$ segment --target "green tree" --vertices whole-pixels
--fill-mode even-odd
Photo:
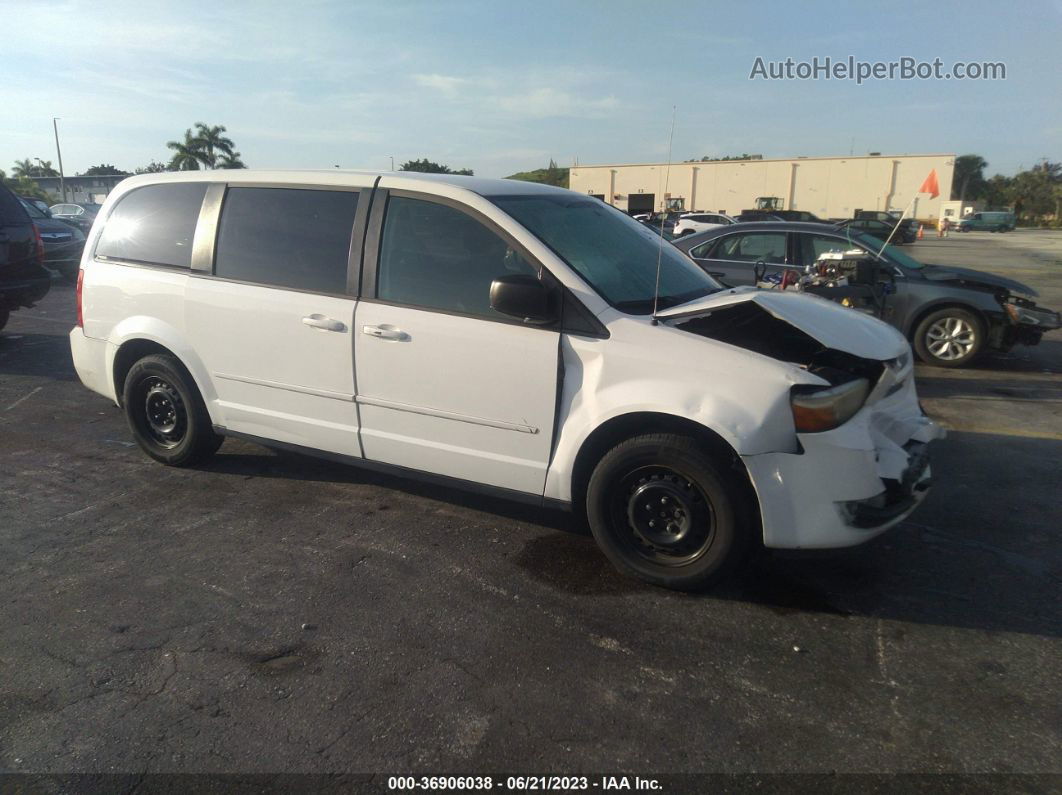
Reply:
[[[126,176],[129,172],[122,171],[110,164],[101,164],[89,168],[82,174],[85,176]]]
[[[239,152],[231,152],[227,153],[223,153],[218,159],[215,166],[220,169],[243,169],[248,167],[241,161],[241,156]]]
[[[191,128],[186,130],[183,141],[169,141],[166,145],[175,152],[168,165],[167,170],[192,170],[222,168],[245,168],[232,140],[224,135],[226,127],[222,125],[211,126],[201,122],[195,122],[195,134]]]
[[[551,158],[548,167],[524,172],[518,172],[505,178],[551,185],[567,188],[569,187],[569,169],[558,167]]]
[[[955,157],[951,199],[956,200],[977,199],[983,197],[986,185],[983,171],[989,164],[980,156],[973,153]]]
[[[1016,214],[1035,222],[1041,222],[1045,216],[1054,214],[1056,209],[1057,191],[1062,182],[1062,164],[1049,161],[1045,159],[1028,170],[1020,172],[1012,179],[1009,189],[1009,198]]]
[[[436,173],[460,175],[472,176],[474,172],[470,169],[463,169],[453,170],[446,166],[425,159],[408,161],[400,166],[399,170],[403,171],[427,173]]]
[[[1010,206],[1010,199],[1012,178],[1004,176],[998,173],[984,182],[982,196],[988,207],[992,208]]]
[[[38,158],[26,158],[19,161],[15,161],[13,172],[13,177],[50,177],[59,176],[59,173],[53,168],[51,160],[41,160],[35,165],[33,161]]]
[[[0,183],[14,192],[19,195],[33,198],[40,199],[50,204],[54,202],[54,198],[36,184],[29,176],[23,175],[12,178],[7,177],[5,172],[0,168]]]
[[[209,126],[201,122],[196,122],[195,126],[196,130],[195,140],[197,140],[200,160],[208,168],[214,168],[218,166],[218,156],[225,156],[231,159],[234,153],[234,144],[232,140],[224,135],[226,127],[222,125]],[[238,160],[238,152],[235,159]]]
[[[14,177],[33,176],[36,169],[36,167],[33,163],[31,158],[26,158],[24,159],[15,161],[12,173]]]
[[[167,164],[166,164],[153,160],[146,166],[140,167],[135,170],[134,174],[159,173],[170,170]]]
[[[185,133],[184,141],[170,141],[165,145],[174,151],[169,166],[170,170],[180,171],[189,170],[199,170],[202,164],[200,143],[198,138],[192,134],[191,127]]]

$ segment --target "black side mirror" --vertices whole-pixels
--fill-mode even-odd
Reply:
[[[529,275],[508,275],[493,280],[490,290],[490,305],[492,309],[506,315],[518,318],[530,324],[543,325],[554,321],[558,318],[557,291],[549,287],[536,277]]]

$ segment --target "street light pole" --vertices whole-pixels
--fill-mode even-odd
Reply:
[[[60,179],[60,187],[62,195],[62,200],[65,204],[67,200],[65,186],[65,181],[62,162],[61,152],[57,128],[57,122],[60,117],[53,117],[53,128],[55,133]]]
[[[391,166],[391,170],[393,173],[394,169],[394,157],[392,156],[388,156],[390,157]]]

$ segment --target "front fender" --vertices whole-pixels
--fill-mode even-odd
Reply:
[[[771,452],[796,452],[798,444],[789,407],[789,391],[792,384],[818,380],[794,368],[784,368],[763,358],[764,366],[758,366],[759,356],[660,325],[655,332],[671,336],[672,349],[689,349],[690,366],[672,367],[646,359],[642,346],[631,346],[628,356],[619,333],[606,341],[570,337],[562,343],[564,381],[558,406],[557,436],[545,486],[545,497],[566,502],[572,500],[575,462],[592,433],[607,422],[626,415],[647,413],[671,416],[694,422],[723,439],[739,456]],[[712,369],[694,366],[693,356],[703,355],[712,350]]]

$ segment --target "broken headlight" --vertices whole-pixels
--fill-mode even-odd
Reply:
[[[1057,323],[1057,313],[1041,309],[1032,302],[1024,299],[1012,297],[1009,301],[1003,303],[1003,307],[1011,321],[1018,326],[1019,324],[1054,327]]]
[[[865,378],[858,378],[839,385],[824,387],[795,386],[791,393],[791,405],[796,431],[802,433],[810,433],[827,431],[842,425],[858,412],[865,402],[870,390],[870,381]]]

